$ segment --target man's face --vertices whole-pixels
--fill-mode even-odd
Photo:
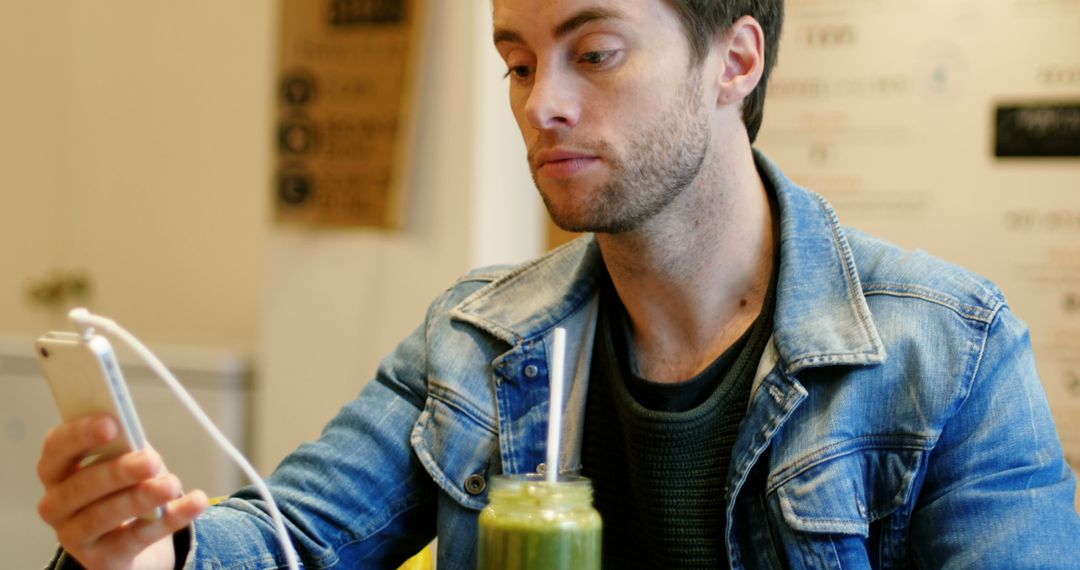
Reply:
[[[494,44],[507,65],[512,109],[527,145],[529,165],[536,184],[555,223],[567,230],[616,233],[634,230],[673,201],[696,178],[709,148],[710,124],[700,67],[691,67],[689,45],[677,13],[663,0],[494,0]]]

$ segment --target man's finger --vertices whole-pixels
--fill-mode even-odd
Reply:
[[[47,487],[65,479],[71,474],[89,451],[114,439],[119,434],[119,428],[114,418],[104,415],[80,418],[53,428],[46,437],[42,452],[38,465],[38,476],[42,483]]]
[[[96,464],[80,470],[62,481],[48,488],[39,505],[39,513],[46,522],[55,527],[66,525],[68,520],[97,501],[105,499],[107,503],[123,507],[123,502],[118,503],[116,497],[104,499],[110,495],[123,496],[125,489],[134,492],[133,486],[155,478],[165,470],[159,455],[152,448],[141,451],[125,454],[113,460]],[[122,517],[117,524],[128,518],[133,511],[126,510],[121,512]],[[163,496],[155,505],[169,500],[174,496]],[[179,486],[174,493],[179,494]]]
[[[209,506],[207,496],[201,491],[195,490],[166,504],[164,516],[154,521],[138,519],[103,536],[96,546],[111,552],[132,555],[142,551],[156,542],[186,527]]]
[[[174,475],[168,474],[157,478],[143,481],[133,486],[95,502],[73,516],[58,532],[61,536],[62,542],[85,545],[95,543],[114,530],[130,526],[129,522],[142,513],[146,513],[181,496],[180,482]]]

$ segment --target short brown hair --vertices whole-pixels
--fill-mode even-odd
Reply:
[[[744,121],[751,143],[755,141],[762,122],[766,87],[769,76],[776,63],[780,37],[784,16],[784,0],[668,0],[679,14],[690,42],[692,61],[699,65],[704,59],[712,42],[720,34],[726,32],[735,21],[746,15],[753,17],[762,27],[765,37],[765,63],[760,83],[744,100],[742,109]]]

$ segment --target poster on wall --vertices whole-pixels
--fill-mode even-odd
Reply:
[[[323,227],[371,226],[389,228],[399,226],[404,206],[408,151],[412,130],[414,78],[422,50],[423,0],[283,0],[276,110],[276,169],[274,179],[275,217],[278,222]]]
[[[1073,0],[1001,0],[987,3],[961,0],[822,0],[789,3],[779,61],[768,90],[764,124],[756,145],[781,164],[795,181],[821,193],[836,207],[842,223],[882,236],[908,249],[922,249],[988,277],[1002,287],[1013,310],[1029,324],[1040,373],[1071,465],[1080,471],[1080,33],[1080,2]]]

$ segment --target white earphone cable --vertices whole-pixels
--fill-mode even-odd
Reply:
[[[298,570],[297,556],[285,528],[278,508],[265,483],[246,459],[220,431],[175,377],[159,359],[133,335],[109,319],[95,315],[82,308],[77,308],[69,312],[69,319],[79,326],[86,335],[96,328],[124,342],[161,378],[203,428],[243,471],[250,480],[261,497],[267,504],[277,537],[284,552],[288,566],[292,570]]]

